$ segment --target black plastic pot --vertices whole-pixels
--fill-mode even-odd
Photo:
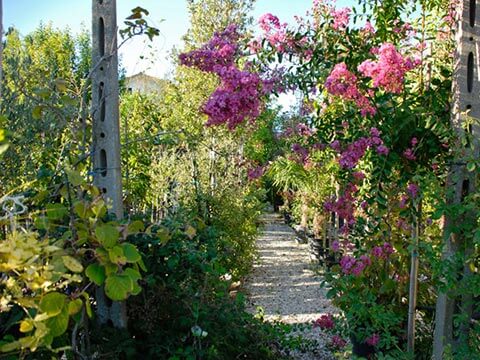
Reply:
[[[351,333],[350,338],[353,347],[352,351],[354,355],[362,357],[368,358],[376,352],[375,347],[374,347],[363,342],[358,341],[355,336]]]

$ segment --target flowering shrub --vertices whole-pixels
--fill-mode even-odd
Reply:
[[[402,256],[393,248],[392,244],[386,242],[381,245],[374,246],[367,252],[360,251],[353,246],[347,244],[337,247],[341,257],[338,267],[336,266],[328,273],[326,280],[331,288],[328,293],[334,304],[340,308],[347,322],[337,331],[346,332],[358,342],[367,344],[384,351],[395,348],[405,335],[403,328],[405,319],[406,305],[401,298],[406,295],[406,285],[405,280],[402,276],[405,270]],[[353,249],[353,254],[349,249]]]
[[[461,230],[449,225],[442,229],[447,239],[452,233],[467,237],[471,244],[479,213],[478,206],[467,196],[463,209],[445,203],[449,193],[445,188],[447,169],[456,153],[450,146],[458,142],[450,123],[451,84],[453,44],[451,40],[452,6],[448,1],[428,2],[415,1],[420,15],[406,11],[403,1],[392,1],[389,6],[373,1],[365,0],[362,11],[337,9],[330,0],[315,0],[312,11],[304,18],[297,17],[295,26],[284,25],[274,14],[268,14],[259,19],[263,37],[249,42],[254,46],[255,58],[249,70],[260,72],[259,78],[266,69],[279,66],[288,57],[288,71],[282,75],[282,89],[294,89],[303,95],[302,104],[309,104],[282,124],[276,138],[284,149],[265,175],[272,176],[274,185],[282,184],[286,208],[295,213],[300,209],[301,226],[318,226],[318,219],[333,219],[324,223],[324,240],[330,240],[338,263],[327,274],[327,282],[331,288],[329,294],[346,317],[348,330],[356,341],[381,351],[404,350],[407,315],[407,282],[411,280],[407,272],[408,256],[423,256],[419,267],[424,280],[419,289],[418,300],[428,307],[433,306],[435,292],[446,288],[455,292],[455,279],[470,280],[460,269],[464,266],[452,259],[445,265],[442,260],[441,227],[437,220],[444,214],[457,214],[461,220],[466,213],[474,214],[469,224],[462,221]],[[477,244],[461,256],[475,262],[479,250]],[[329,317],[319,319],[317,326],[330,327]],[[424,324],[432,319],[432,313],[421,313]],[[460,151],[463,155],[471,144],[465,140]],[[470,288],[466,287],[461,290],[476,297]],[[325,181],[322,185],[312,182],[320,177]],[[468,172],[474,171],[477,165],[470,163]],[[341,344],[340,337],[331,343]],[[412,23],[403,21],[408,17]]]

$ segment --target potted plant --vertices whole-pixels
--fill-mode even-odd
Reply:
[[[333,247],[336,251],[341,253],[339,263],[326,272],[324,285],[329,287],[327,295],[341,311],[344,321],[340,321],[337,330],[349,336],[353,347],[353,354],[367,358],[377,351],[386,351],[397,348],[405,336],[405,326],[407,313],[406,292],[408,277],[402,274],[404,257],[400,256],[391,244],[387,242],[362,251],[349,242],[343,242],[343,244],[335,243]]]

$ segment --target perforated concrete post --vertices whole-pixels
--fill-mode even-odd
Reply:
[[[110,211],[116,215],[118,219],[123,218],[121,164],[120,151],[119,107],[118,63],[117,42],[116,0],[92,0],[92,64],[93,68],[92,79],[92,104],[94,184],[101,189],[105,198],[111,205]],[[125,328],[127,325],[126,306],[124,302],[111,302],[105,295],[102,287],[98,287],[96,291],[97,309],[97,316],[100,323],[104,324],[109,323],[118,328]]]
[[[468,132],[473,136],[474,146],[473,154],[469,145],[453,162],[447,182],[447,188],[454,191],[447,199],[447,203],[452,205],[462,203],[464,197],[475,189],[477,180],[475,172],[468,172],[466,168],[466,158],[475,155],[478,159],[479,149],[480,129],[478,123],[480,116],[480,67],[480,3],[475,0],[459,0],[458,15],[458,26],[456,36],[457,46],[455,56],[453,84],[452,124],[458,136],[464,139]],[[442,360],[446,345],[456,346],[453,334],[453,317],[458,299],[455,299],[452,293],[438,293],[436,309],[433,354],[434,360]],[[464,239],[461,233],[453,233],[451,229],[458,219],[446,216],[444,220],[444,258],[449,260],[460,248],[460,244],[468,250],[468,244],[464,244]],[[465,312],[469,312],[468,308],[471,304],[471,299],[463,296],[460,308]],[[469,118],[475,119],[475,123],[466,127]],[[462,276],[468,276],[469,269],[467,265]],[[463,145],[457,143],[456,147],[460,150]]]
[[[118,64],[117,41],[116,0],[92,0],[92,44],[94,73],[92,75],[92,105],[93,127],[93,143],[94,183],[102,190],[107,200],[112,204],[111,210],[119,218],[123,217],[121,168],[120,151],[119,108]]]

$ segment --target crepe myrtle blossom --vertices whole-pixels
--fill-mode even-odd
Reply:
[[[330,13],[331,17],[332,15],[333,21],[332,28],[336,30],[339,30],[347,28],[348,24],[349,24],[351,9],[347,7],[343,7],[345,8],[336,9],[332,9]]]
[[[380,88],[387,92],[397,94],[401,93],[403,90],[405,77],[405,73],[411,70],[417,66],[418,62],[413,60],[409,57],[405,57],[399,52],[393,44],[389,43],[383,43],[378,50],[376,48],[373,52],[377,57],[376,61],[370,60],[366,60],[358,66],[358,70],[363,76],[372,78],[374,88]]]
[[[357,77],[350,71],[348,69],[346,64],[343,62],[335,65],[332,71],[325,81],[325,87],[331,95],[338,96],[346,100],[353,101],[359,108],[362,116],[375,115],[376,113],[376,109],[366,97],[366,96],[362,94],[358,88]]]
[[[371,346],[377,346],[380,340],[380,335],[376,333],[373,334],[365,340],[365,343]]]
[[[407,187],[407,192],[409,196],[413,199],[417,197],[419,193],[420,190],[417,184],[413,183],[409,183]]]
[[[242,71],[235,65],[235,59],[238,52],[238,44],[239,36],[236,25],[229,25],[224,31],[215,33],[212,39],[199,49],[179,55],[181,65],[198,68],[203,71],[216,74],[221,80],[219,87],[212,94],[201,110],[209,117],[206,125],[217,125],[226,124],[231,131],[246,120],[253,121],[260,115],[262,104],[261,98],[271,89],[270,83],[251,70],[248,62]]]
[[[318,327],[323,330],[329,329],[333,329],[335,326],[334,320],[332,315],[328,313],[329,314],[324,314],[322,315],[314,322],[313,327],[314,328]]]
[[[285,23],[281,24],[279,18],[271,13],[268,13],[261,16],[258,21],[260,27],[264,33],[264,37],[268,42],[271,46],[281,53],[285,52],[293,44],[288,38],[287,29],[286,31],[287,24]]]
[[[264,175],[266,169],[265,166],[257,166],[253,168],[252,168],[247,171],[247,174],[248,180],[252,181],[258,179]]]
[[[341,153],[338,162],[341,167],[347,169],[353,169],[364,155],[369,148],[374,148],[379,155],[388,155],[389,149],[385,146],[383,141],[380,137],[381,133],[377,128],[371,128],[370,133],[370,137],[362,137],[349,144],[342,152],[340,142],[336,140],[330,144],[330,147],[336,151]],[[360,175],[354,173],[354,177],[358,180],[360,180],[356,178]]]
[[[339,349],[341,349],[345,347],[347,343],[347,341],[340,336],[336,334],[337,335],[333,335],[329,344],[332,348]]]
[[[345,219],[345,226],[343,229],[344,233],[348,231],[348,227],[354,225],[356,221],[354,216],[356,204],[356,200],[353,195],[358,191],[357,185],[350,183],[345,187],[343,194],[338,197],[338,199],[333,198],[329,200],[324,203],[324,209],[330,212],[334,212],[341,218]]]

